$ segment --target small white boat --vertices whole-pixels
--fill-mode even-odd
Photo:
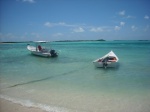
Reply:
[[[54,57],[58,56],[58,54],[55,50],[51,49],[51,50],[44,48],[42,48],[40,44],[42,43],[46,43],[46,41],[36,41],[35,44],[36,42],[36,46],[27,45],[27,49],[31,52],[31,54],[44,57]]]
[[[112,67],[116,67],[118,63],[119,59],[115,54],[113,51],[110,51],[109,53],[104,56],[100,58],[95,60],[94,62],[93,60],[93,64],[97,67],[105,67],[103,68]]]

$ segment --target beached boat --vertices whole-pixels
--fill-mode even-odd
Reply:
[[[93,60],[93,64],[97,67],[105,67],[103,68],[112,67],[116,67],[118,63],[119,59],[115,54],[113,51],[110,51],[109,53],[104,56],[100,58],[95,60],[94,62]]]
[[[45,57],[54,57],[58,56],[58,53],[54,50],[52,49],[42,48],[40,44],[42,43],[46,43],[46,41],[36,41],[35,44],[36,42],[36,46],[32,46],[28,44],[27,47],[28,50],[34,55]]]

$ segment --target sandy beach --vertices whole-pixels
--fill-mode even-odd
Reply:
[[[46,112],[46,111],[41,110],[37,108],[31,108],[33,107],[29,108],[25,107],[19,104],[13,103],[10,101],[5,100],[1,98],[0,99],[0,112]]]

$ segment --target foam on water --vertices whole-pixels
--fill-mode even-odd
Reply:
[[[10,96],[2,95],[0,93],[0,98],[4,99],[13,103],[19,104],[26,107],[38,108],[45,111],[50,112],[68,112],[68,109],[61,107],[63,108],[59,107],[51,106],[44,104],[32,102],[31,100],[25,100],[13,98],[9,97]]]

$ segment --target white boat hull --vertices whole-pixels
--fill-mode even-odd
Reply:
[[[107,62],[107,67],[116,67],[118,64],[118,62]],[[92,63],[96,66],[94,67],[104,67],[104,66],[103,62],[94,62]]]
[[[28,45],[27,48],[31,53],[32,54],[37,56],[46,57],[56,57],[57,55],[57,53],[54,55],[51,54],[50,51],[46,50],[39,51],[36,47]]]
[[[38,56],[47,57],[51,57],[51,54],[49,53],[44,53],[33,51],[31,51],[31,54]]]
[[[94,62],[93,60],[93,64],[96,66],[94,67],[104,67],[105,68],[110,67],[114,67],[118,66],[118,64],[119,58],[115,55],[113,51],[110,51],[109,53],[104,56],[100,58],[95,60]],[[106,57],[107,59],[105,62]]]

